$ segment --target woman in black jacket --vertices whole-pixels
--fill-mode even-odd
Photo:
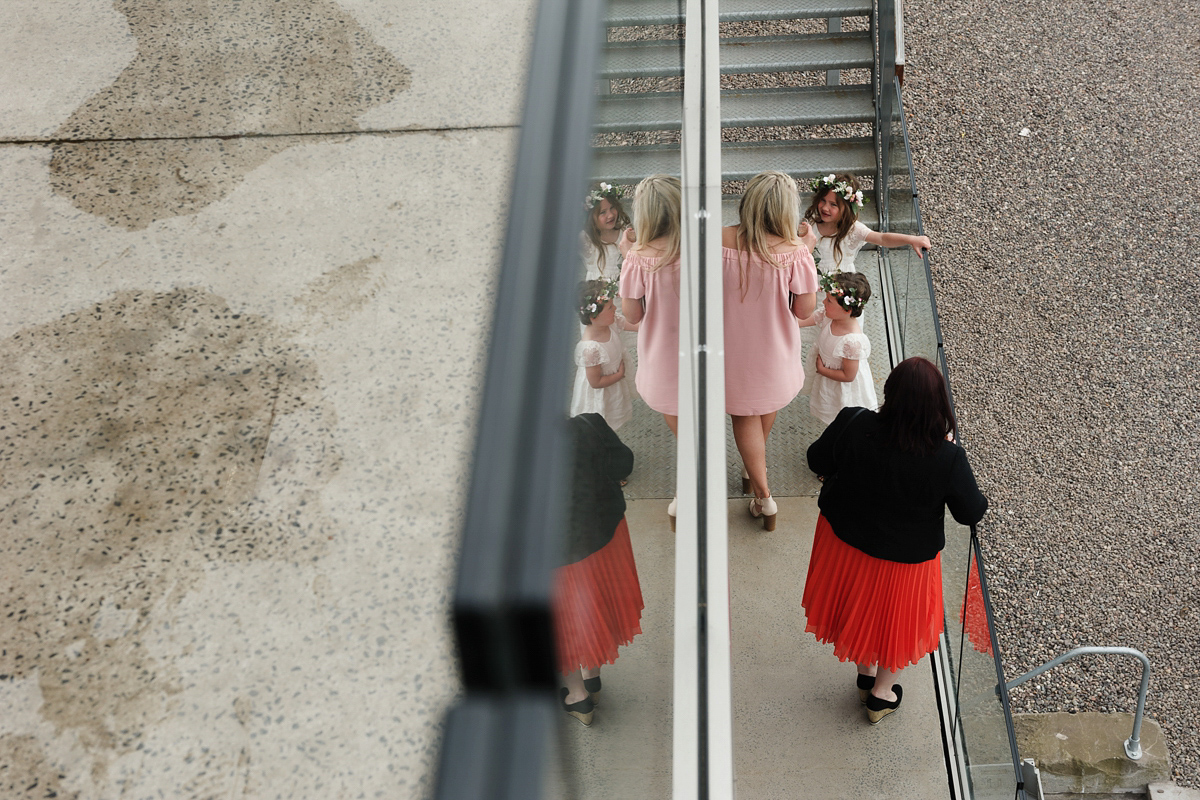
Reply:
[[[847,407],[808,449],[808,466],[825,480],[819,499],[820,511],[802,603],[807,615],[806,629],[822,641],[835,644],[835,656],[858,664],[858,690],[872,725],[899,707],[903,688],[895,682],[901,670],[936,649],[943,622],[940,553],[944,545],[944,513],[947,506],[957,521],[968,526],[981,520],[988,503],[979,490],[963,449],[952,441],[956,426],[944,381],[934,365],[923,358],[911,358],[896,366],[885,383],[884,404],[879,412]]]
[[[559,690],[564,711],[590,726],[597,695],[601,689],[600,666],[616,662],[619,646],[628,645],[641,630],[640,619],[644,605],[625,517],[626,502],[619,482],[631,473],[634,455],[599,414],[585,413],[568,419],[572,438],[573,483],[566,542],[565,563],[556,571],[553,603],[557,653],[564,686]]]

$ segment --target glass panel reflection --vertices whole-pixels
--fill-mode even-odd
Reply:
[[[614,3],[602,73],[596,82],[598,104],[592,142],[592,181],[581,204],[578,258],[568,265],[580,281],[570,302],[579,322],[572,354],[572,394],[564,402],[571,442],[572,488],[563,562],[555,574],[555,629],[558,655],[560,727],[565,793],[572,798],[667,797],[671,793],[674,571],[674,546],[667,506],[674,494],[676,448],[671,426],[677,400],[676,381],[663,379],[664,366],[677,367],[678,343],[664,341],[664,330],[677,330],[679,290],[680,128],[682,117],[682,26],[678,24],[632,24],[647,21],[625,5]]]

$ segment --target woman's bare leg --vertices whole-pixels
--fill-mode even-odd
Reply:
[[[663,417],[671,431],[676,438],[678,438],[678,415],[670,415],[663,413]]]
[[[769,423],[764,423],[764,417],[759,415],[745,416],[731,415],[735,442],[750,480],[751,489],[756,497],[761,499],[770,496],[767,477],[765,450],[765,432],[769,430],[775,415],[771,413]]]
[[[889,702],[894,702],[897,698],[895,693],[892,688],[897,681],[902,670],[888,670],[879,668],[875,675],[876,679],[874,687],[871,691],[873,695],[882,700]]]
[[[565,700],[566,704],[571,704],[579,702],[589,697],[589,695],[583,683],[584,679],[581,670],[577,670],[569,674],[563,676],[563,684],[569,690]]]

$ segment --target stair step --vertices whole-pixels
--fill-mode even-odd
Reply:
[[[873,66],[872,42],[868,32],[840,34],[804,34],[784,36],[732,38],[721,40],[720,49],[721,74],[821,71]],[[678,41],[634,41],[610,43],[606,46],[601,76],[607,78],[668,77],[683,75],[682,50]]]
[[[722,143],[721,150],[723,181],[745,180],[762,171],[772,169],[785,172],[801,180],[830,173],[874,174],[875,166],[873,140],[864,138]],[[661,173],[679,176],[680,172],[680,150],[679,145],[662,145],[599,147],[593,149],[592,173],[595,180],[603,180],[625,185],[632,184],[651,174]]]
[[[870,15],[872,8],[871,0],[721,0],[719,15],[720,22],[761,21],[785,19],[823,18]],[[611,27],[682,24],[683,18],[678,0],[609,0],[607,24]]]
[[[872,90],[869,85],[845,85],[723,91],[721,97],[722,127],[824,125],[874,121]],[[656,130],[677,130],[681,127],[682,97],[678,92],[662,93],[620,94],[602,96],[599,100],[595,128],[597,132],[610,132]]]
[[[845,69],[860,67],[870,68],[873,64],[873,46],[869,32],[838,34],[802,34],[786,36],[734,38],[722,40],[720,48],[721,74],[747,73],[798,72],[816,70]]]

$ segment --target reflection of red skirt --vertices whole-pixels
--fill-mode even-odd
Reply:
[[[819,640],[835,645],[835,655],[841,660],[864,664],[876,664],[885,669],[901,669],[936,649],[944,618],[941,582],[940,553],[932,560],[915,564],[898,563],[874,558],[839,540],[822,514],[818,520],[802,603],[807,615],[806,631],[814,633]]]
[[[979,572],[977,555],[973,551],[969,567],[968,582],[963,606],[960,612],[959,618],[970,641],[978,652],[991,656],[993,652]]]
[[[644,605],[626,521],[622,518],[611,541],[604,548],[577,562],[556,570],[553,605],[560,674],[568,674],[583,667],[589,669],[616,662],[618,646],[627,645],[641,631],[640,618]]]

